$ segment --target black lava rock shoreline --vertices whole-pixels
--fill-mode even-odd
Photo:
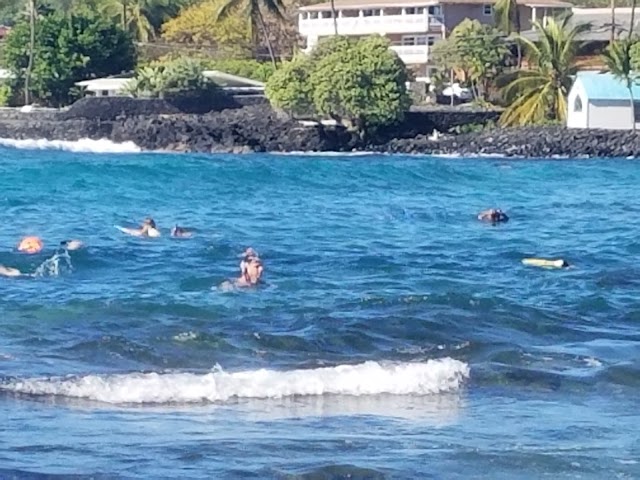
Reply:
[[[640,134],[624,131],[576,130],[559,127],[544,127],[509,129],[496,128],[476,133],[434,136],[425,134],[434,127],[449,121],[423,114],[424,121],[417,126],[415,117],[408,119],[407,123],[379,132],[377,136],[364,140],[342,128],[318,125],[304,126],[299,122],[284,118],[266,106],[249,106],[200,115],[176,114],[149,114],[134,116],[119,115],[109,120],[68,115],[37,114],[0,116],[0,138],[20,139],[78,140],[83,138],[98,139],[106,138],[115,142],[133,142],[144,150],[204,152],[323,152],[330,151],[341,152],[364,151],[405,154],[452,154],[464,156],[482,155],[533,158],[572,157],[640,157]]]

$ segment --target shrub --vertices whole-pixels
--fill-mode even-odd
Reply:
[[[309,104],[319,114],[329,117],[363,135],[368,131],[401,120],[411,103],[406,88],[408,77],[406,66],[389,47],[389,42],[378,35],[359,39],[336,36],[321,42],[306,60],[297,59],[285,66],[284,71],[275,73],[267,83],[267,95],[271,103],[278,108],[296,110]]]

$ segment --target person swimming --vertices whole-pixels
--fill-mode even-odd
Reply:
[[[79,250],[85,247],[84,243],[83,242],[78,240],[73,239],[71,240],[65,240],[60,242],[60,248],[61,248],[68,251],[74,251]]]
[[[492,209],[494,208],[480,212],[477,217],[480,221],[490,222],[494,224],[508,222],[509,218],[506,213],[505,213],[500,209]]]
[[[0,276],[5,277],[15,277],[28,276],[19,270],[15,268],[9,267],[3,266],[5,265],[0,265]]]
[[[250,247],[243,252],[240,256],[242,259],[240,263],[240,267],[241,273],[245,271],[248,263],[251,259],[255,258],[259,260],[260,259],[259,255],[257,251]]]
[[[250,287],[255,286],[260,282],[264,269],[261,259],[256,256],[249,257],[241,263],[241,275],[234,283],[236,287]]]
[[[138,229],[129,228],[121,227],[116,227],[124,233],[134,236],[141,237],[151,237],[153,238],[162,236],[157,227],[155,222],[151,217],[146,218]]]
[[[193,231],[188,228],[178,226],[180,225],[175,225],[171,231],[171,236],[177,238],[191,238],[193,235]]]

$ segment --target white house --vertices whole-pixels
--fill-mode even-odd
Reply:
[[[263,93],[265,85],[261,82],[247,78],[229,74],[214,70],[205,70],[202,75],[210,79],[224,90],[231,93]],[[127,96],[124,90],[127,84],[132,79],[132,75],[117,76],[87,80],[75,83],[76,85],[83,88],[89,95],[98,96]]]
[[[611,73],[602,73],[595,71],[584,71],[578,73],[568,96],[568,104],[567,127],[572,128],[591,128],[624,130],[633,128],[634,122],[640,129],[640,85],[632,84],[633,102],[629,90],[624,82],[616,78]]]
[[[301,36],[306,39],[307,50],[314,48],[320,40],[336,33],[355,37],[376,34],[385,35],[391,43],[391,47],[407,65],[415,71],[417,79],[427,81],[435,68],[430,62],[430,52],[433,45],[444,38],[461,22],[467,18],[473,19],[485,24],[494,24],[494,0],[333,0],[337,18],[333,18],[332,3],[322,3],[299,8],[298,30]],[[571,9],[572,4],[561,0],[516,0],[521,18],[521,29],[528,30],[534,20],[543,20],[549,16],[553,16]]]

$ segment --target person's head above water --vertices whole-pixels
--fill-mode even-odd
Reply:
[[[174,237],[187,238],[192,236],[193,234],[191,230],[187,228],[179,226],[180,225],[176,225],[172,228],[171,232],[171,236]]]
[[[493,208],[481,212],[477,215],[479,220],[493,223],[508,222],[509,218],[505,212],[498,208]]]
[[[262,262],[257,256],[249,257],[241,263],[241,267],[242,271],[242,276],[238,280],[238,284],[248,286],[252,286],[258,284],[260,280],[264,270]]]
[[[64,250],[73,251],[78,250],[84,247],[84,243],[83,242],[78,240],[73,239],[71,240],[65,240],[60,242],[60,247],[66,249]]]
[[[151,217],[147,217],[143,222],[143,227],[146,227],[155,229],[157,228],[156,225],[155,221]]]
[[[44,246],[43,242],[39,237],[33,236],[25,237],[19,242],[17,247],[18,251],[29,254],[35,254],[41,252]]]

